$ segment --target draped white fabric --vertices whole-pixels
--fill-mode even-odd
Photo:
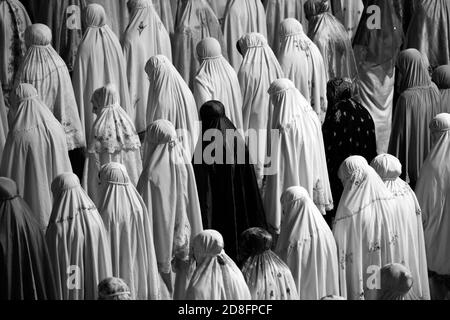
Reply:
[[[105,10],[108,17],[108,24],[114,33],[119,37],[123,33],[126,28],[127,24],[129,20],[129,12],[127,9],[127,1],[119,0],[114,1],[108,0],[85,0],[87,4],[97,4],[102,6]]]
[[[207,230],[199,234],[193,241],[193,252],[196,262],[196,267],[189,285],[187,293],[187,300],[251,300],[251,295],[249,289],[241,272],[232,259],[227,256],[224,250],[224,244],[222,236],[217,231]]]
[[[320,122],[317,116],[309,104],[289,79],[279,79],[272,84],[269,92],[273,106],[273,115],[270,121],[272,130],[277,130],[277,141],[269,141],[270,149],[275,154],[271,154],[271,173],[266,176],[264,187],[264,205],[268,224],[275,232],[279,233],[282,211],[281,205],[279,201],[283,192],[288,188],[294,186],[303,186],[312,197],[316,205],[323,214],[333,208],[333,203],[326,162],[324,145]]]
[[[406,297],[409,300],[423,299],[430,300],[430,295],[424,236],[422,221],[422,213],[418,202],[416,196],[407,183],[400,178],[402,167],[399,160],[392,155],[382,154],[373,160],[371,165],[380,176],[389,190],[393,194],[396,199],[402,232],[402,236],[407,246],[405,246],[405,260],[401,262],[409,269],[414,279],[413,287]]]
[[[25,38],[28,50],[20,67],[17,73],[15,81],[17,85],[21,83],[31,83],[36,89],[43,102],[50,110],[63,127],[65,132],[68,149],[71,150],[86,146],[85,133],[82,127],[81,122],[69,72],[65,63],[53,48],[51,44],[52,38],[51,30],[46,25],[40,24],[34,24],[27,29]]]
[[[178,131],[178,135],[189,158],[191,158],[196,146],[199,135],[199,118],[195,98],[186,83],[172,64],[166,57],[160,55],[150,58],[145,67],[150,84],[147,111],[146,117],[147,126],[159,119],[164,119],[170,121]]]
[[[324,121],[328,105],[327,96],[327,89],[328,75],[325,69],[324,61],[321,53],[317,46],[307,37],[300,22],[292,18],[284,20],[279,26],[280,47],[278,53],[278,59],[286,77],[293,81],[296,87],[309,102],[321,121]]]
[[[79,48],[73,72],[73,86],[78,106],[79,114],[87,141],[91,135],[90,133],[94,119],[94,115],[92,109],[90,100],[94,91],[101,87],[111,83],[115,84],[119,91],[120,100],[119,103],[127,112],[132,119],[134,118],[133,110],[130,105],[128,86],[126,71],[126,65],[121,46],[117,37],[106,23],[106,17],[105,10],[100,6],[96,4],[92,4],[86,7],[84,14],[84,18],[87,28]]]
[[[8,121],[8,114],[7,116],[8,110],[5,105],[4,100],[3,91],[1,87],[1,82],[0,85],[0,162],[2,157],[4,147],[6,140],[9,128]]]
[[[300,300],[319,300],[324,297],[330,295],[339,295],[339,278],[337,250],[336,243],[332,232],[324,219],[305,189],[301,187],[291,187],[284,192],[281,198],[283,210],[283,214],[281,226],[281,231],[275,251],[280,257],[289,267],[293,275],[299,295]]]
[[[359,23],[364,9],[364,5],[362,0],[340,0],[343,12],[343,21],[341,21],[348,33],[352,40],[358,28]]]
[[[171,36],[174,32],[174,15],[172,11],[172,5],[170,0],[151,0],[155,9],[159,16],[166,29],[169,33]]]
[[[50,192],[50,187],[54,178],[63,172],[71,172],[72,168],[68,156],[68,151],[64,131],[61,125],[55,118],[44,104],[39,100],[36,89],[31,84],[21,84],[15,88],[14,96],[15,104],[10,111],[13,121],[5,144],[0,167],[0,176],[8,177],[16,182],[21,195],[30,207],[40,225],[42,230],[46,230],[52,207],[52,196]]]
[[[105,226],[111,250],[112,276],[122,278],[128,285],[133,298],[137,300],[155,300],[160,298],[160,290],[153,235],[151,215],[147,212],[146,205],[131,182],[125,167],[121,164],[112,162],[103,166],[100,171],[101,206],[99,206],[100,214]]]
[[[241,36],[247,33],[255,32],[260,33],[266,37],[267,37],[267,33],[266,16],[263,4],[260,0],[229,0],[227,4],[223,26],[223,31],[227,48],[229,62],[237,72],[238,71],[242,61],[242,57],[237,50],[236,45]]]
[[[222,102],[225,107],[226,115],[233,123],[237,129],[243,129],[242,107],[243,101],[238,78],[236,73],[231,66],[226,60],[221,53],[221,48],[219,42],[213,38],[206,38],[197,45],[197,53],[201,64],[194,82],[194,96],[199,110],[206,101],[217,100]]]
[[[110,248],[105,227],[95,205],[81,187],[79,179],[73,173],[63,173],[54,180],[51,187],[55,200],[46,234],[46,240],[54,269],[58,293],[65,300],[97,300],[97,285],[104,279],[112,276]]]
[[[131,12],[130,22],[122,38],[122,43],[125,59],[127,66],[127,74],[131,108],[134,110],[133,115],[133,120],[138,133],[145,132],[146,128],[146,117],[148,93],[148,82],[144,67],[147,61],[152,57],[159,54],[164,55],[171,60],[172,56],[170,37],[154,8],[151,0],[133,0],[128,2],[128,6]]]

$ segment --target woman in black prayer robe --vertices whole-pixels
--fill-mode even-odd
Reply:
[[[329,105],[324,123],[322,128],[330,182],[333,198],[335,202],[335,208],[337,208],[343,191],[343,186],[341,181],[338,176],[339,167],[345,159],[351,156],[358,155],[363,157],[370,163],[377,155],[377,149],[374,122],[369,112],[358,102],[353,98],[354,92],[354,86],[350,79],[335,79],[328,82],[327,95]],[[336,209],[327,213],[326,219],[331,227],[336,213]]]
[[[253,227],[266,227],[265,215],[253,165],[249,163],[249,152],[241,135],[233,124],[225,115],[225,109],[222,103],[218,101],[209,101],[202,106],[200,113],[202,124],[202,139],[197,146],[194,156],[193,163],[200,203],[204,228],[217,230],[222,234],[225,242],[225,248],[229,256],[236,261],[239,251],[239,236],[247,229]]]

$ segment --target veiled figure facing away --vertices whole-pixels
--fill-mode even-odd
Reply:
[[[415,49],[407,49],[400,53],[397,63],[400,81],[400,95],[395,108],[391,137],[389,145],[389,154],[396,156],[403,165],[404,169],[401,177],[414,188],[418,178],[421,167],[431,148],[431,140],[429,124],[434,117],[439,113],[440,107],[440,93],[436,86],[432,82],[427,68],[428,66],[425,58],[420,52]]]
[[[92,4],[87,6],[84,12],[84,21],[87,28],[79,47],[76,61],[74,67],[73,76],[72,80],[80,117],[85,133],[85,138],[89,141],[92,125],[95,119],[92,109],[91,98],[95,90],[110,83],[115,84],[119,91],[120,104],[133,120],[134,118],[134,110],[130,105],[130,101],[126,69],[126,64],[120,43],[117,37],[106,23],[107,18],[104,8],[96,4]]]
[[[170,121],[178,131],[177,133],[188,156],[191,157],[196,146],[199,135],[199,120],[197,106],[193,94],[186,83],[172,64],[167,57],[159,55],[151,58],[146,64],[145,68],[150,84],[146,120],[147,126],[157,120],[162,119]]]
[[[149,58],[159,54],[164,55],[170,60],[172,59],[171,43],[169,35],[154,8],[151,0],[132,0],[127,3],[130,14],[130,22],[122,37],[122,45],[127,68],[127,75],[130,99],[130,104],[133,110],[134,119],[132,118],[138,133],[143,133],[146,129],[146,121],[148,90],[148,85],[147,76],[144,67]]]
[[[129,13],[127,9],[127,1],[123,1],[121,0],[117,1],[105,0],[85,0],[88,5],[93,4],[97,4],[101,6],[105,9],[106,15],[109,17],[108,22],[110,29],[119,37],[125,30],[129,20]]]
[[[201,213],[194,173],[190,158],[179,141],[173,124],[166,120],[157,120],[148,127],[146,137],[144,157],[144,169],[137,187],[148,209],[149,216],[152,220],[157,266],[163,281],[161,285],[162,298],[169,299],[184,299],[188,283],[188,277],[189,257],[191,240],[203,230]]]
[[[282,194],[288,187],[301,186],[305,188],[322,214],[334,208],[329,180],[320,121],[308,102],[295,87],[293,82],[287,79],[280,79],[271,84],[269,91],[273,108],[273,115],[270,121],[272,132],[269,142],[271,157],[264,183],[264,205],[267,217],[267,221],[272,232],[279,233],[282,213],[282,208],[279,200]]]
[[[146,209],[144,202],[131,182],[125,167],[121,164],[112,162],[103,166],[100,171],[101,206],[99,206],[99,212],[104,223],[111,250],[112,276],[124,279],[130,288],[132,297],[136,300],[155,300],[160,298],[159,281],[153,237],[152,221]]]
[[[205,38],[197,45],[197,52],[200,63],[200,67],[194,82],[194,96],[197,104],[198,110],[208,101],[215,100],[222,102],[225,107],[226,115],[238,129],[243,129],[243,116],[242,112],[243,102],[239,81],[236,73],[231,66],[221,54],[221,48],[219,42],[213,38]]]
[[[5,100],[5,104],[8,108],[11,106],[10,95],[13,89],[15,75],[26,52],[25,38],[24,38],[26,28],[32,24],[26,10],[22,4],[17,0],[4,0],[0,2],[0,83],[1,83]]]
[[[353,156],[345,160],[339,171],[339,176],[345,187],[339,206],[333,231],[336,241],[338,250],[340,294],[349,300],[377,300],[377,291],[376,278],[381,268],[387,264],[401,261],[399,239],[402,235],[397,225],[397,203],[394,197],[374,170],[370,167],[365,159],[359,156]]]
[[[132,183],[136,185],[142,170],[141,149],[141,145],[139,137],[130,118],[119,104],[118,94],[114,85],[109,84],[104,87],[97,89],[92,96],[93,111],[97,114],[97,118],[92,128],[87,151],[88,155],[85,164],[82,183],[84,188],[97,206],[100,206],[99,178],[98,174],[102,166],[110,162],[117,162],[123,164],[126,168]]]
[[[433,147],[422,168],[416,189],[417,198],[422,209],[425,240],[428,268],[430,276],[430,282],[432,299],[444,299],[450,290],[447,280],[450,275],[450,235],[449,231],[450,225],[450,216],[449,212],[450,204],[449,200],[450,196],[449,190],[450,166],[448,160],[450,156],[450,114],[439,114],[430,124],[433,140]]]
[[[402,170],[401,162],[392,155],[382,154],[377,157],[372,161],[371,165],[382,179],[389,190],[394,196],[397,202],[398,208],[399,223],[403,230],[402,235],[407,246],[406,247],[405,260],[401,261],[410,271],[414,280],[413,287],[405,297],[408,300],[430,300],[430,295],[424,235],[422,223],[422,213],[415,194],[406,182],[403,181],[400,177]]]
[[[228,57],[230,63],[237,73],[242,61],[242,57],[237,50],[236,45],[241,36],[247,33],[255,32],[267,37],[267,33],[266,16],[263,4],[260,0],[228,0],[223,25],[223,31],[227,47]]]
[[[257,141],[253,140],[249,140],[248,145],[252,156],[256,162],[255,170],[258,179],[258,183],[261,187],[264,174],[264,166],[266,158],[267,147],[268,129],[270,129],[269,119],[271,118],[272,109],[270,101],[270,97],[267,93],[273,81],[284,77],[283,72],[274,54],[268,45],[266,40],[263,35],[256,33],[250,33],[242,36],[238,43],[239,49],[244,58],[239,71],[238,77],[243,97],[243,130],[250,135],[257,136]]]
[[[328,107],[327,96],[327,82],[328,76],[322,55],[318,48],[306,35],[300,22],[292,18],[290,18],[281,22],[279,30],[280,47],[277,53],[280,64],[286,77],[293,81],[296,87],[311,105],[314,110],[318,115],[320,120],[323,122]]]
[[[330,10],[330,5],[328,0],[308,0],[305,4],[305,13],[309,23],[308,37],[315,43],[321,52],[324,60],[326,71],[328,75],[328,79],[341,78],[347,77],[352,80],[356,80],[358,76],[358,71],[350,37],[345,28],[338,19],[333,16]]]
[[[440,112],[443,113],[450,113],[450,65],[444,65],[435,69],[432,76],[433,81],[437,86],[440,92],[441,97],[441,101]]]
[[[54,180],[51,187],[55,199],[49,224],[46,233],[46,241],[49,249],[59,296],[64,300],[97,300],[97,286],[99,282],[112,275],[111,264],[111,254],[107,234],[102,220],[94,204],[83,189],[77,176],[71,173],[63,173]]]
[[[252,227],[266,227],[264,210],[254,168],[249,157],[248,150],[242,137],[230,120],[226,117],[224,105],[217,101],[211,101],[203,105],[200,112],[202,123],[202,134],[204,138],[198,144],[193,159],[193,163],[201,209],[204,228],[217,230],[224,236],[227,252],[233,259],[237,259],[239,248],[238,241],[242,232]]]
[[[36,89],[31,84],[21,84],[16,87],[14,94],[14,106],[9,110],[13,120],[3,152],[0,168],[0,176],[8,177],[16,182],[20,194],[30,207],[34,217],[40,225],[42,230],[46,230],[52,207],[52,197],[50,189],[53,179],[62,173],[73,171],[69,159],[65,134],[62,127],[49,110],[39,99]]]
[[[426,55],[429,59],[432,68],[450,63],[450,0],[416,0],[414,6],[414,13],[411,19],[407,33],[406,38],[405,48],[414,48]]]
[[[19,191],[15,182],[7,178],[0,177],[0,292],[0,300],[51,300],[60,298],[56,291],[54,275],[46,243],[41,227],[28,206],[20,196]]]
[[[411,291],[414,284],[416,280],[411,273],[406,267],[401,264],[397,264],[393,263],[385,266],[380,270],[380,288],[378,292],[377,300],[406,300],[407,295]]]
[[[179,10],[181,15],[175,27],[175,32],[173,40],[174,56],[174,64],[177,69],[190,88],[193,88],[193,83],[200,65],[197,57],[197,53],[196,49],[198,44],[202,39],[210,37],[214,38],[219,41],[222,51],[222,56],[227,57],[226,46],[219,21],[214,12],[206,0],[185,0],[180,2]]]
[[[61,124],[65,132],[68,149],[71,150],[87,146],[86,145],[84,134],[79,115],[75,97],[69,72],[65,63],[53,48],[51,44],[52,36],[51,31],[46,25],[40,24],[34,24],[28,27],[25,34],[25,38],[28,49],[23,61],[16,75],[16,85],[23,83],[29,83],[35,87],[44,104],[48,107],[55,117]]]
[[[279,36],[282,22],[287,19],[295,19],[301,22],[302,26],[306,31],[308,28],[308,21],[306,18],[304,10],[304,4],[307,0],[263,0],[266,12],[267,28],[268,38],[268,42],[271,47],[276,54],[279,50],[280,44],[280,40]]]
[[[241,252],[240,258],[242,265],[242,271],[252,296],[252,300],[297,300],[299,299],[294,279],[289,268],[271,249],[273,245],[273,239],[269,232],[259,228],[252,228],[242,233],[240,242]]]
[[[193,257],[196,262],[196,267],[190,282],[187,293],[187,300],[251,300],[251,295],[249,289],[241,272],[234,262],[224,251],[224,240],[219,232],[212,230],[205,230],[195,237],[193,241]]]
[[[336,243],[331,230],[305,189],[301,187],[291,187],[284,192],[281,198],[281,202],[283,210],[283,214],[281,226],[281,231],[275,251],[285,263],[289,266],[295,281],[299,295],[300,300],[319,300],[327,295],[339,295],[339,276],[337,250]]]

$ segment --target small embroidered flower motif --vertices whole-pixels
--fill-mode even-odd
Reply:
[[[145,25],[144,24],[142,20],[138,28],[139,34],[140,36],[144,30],[147,26]]]
[[[342,115],[341,111],[339,110],[338,110],[335,115],[335,122],[339,123],[341,119]]]
[[[369,248],[369,252],[373,253],[378,251],[381,250],[381,247],[379,243],[378,242],[374,242],[373,244],[372,242]]]

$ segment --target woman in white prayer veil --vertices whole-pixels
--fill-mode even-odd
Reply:
[[[273,81],[284,77],[283,72],[276,57],[268,45],[266,40],[263,35],[256,33],[250,33],[242,36],[238,43],[238,48],[244,58],[239,71],[238,77],[243,97],[243,118],[244,132],[251,130],[250,136],[257,137],[257,141],[254,139],[249,141],[249,150],[255,162],[255,172],[257,176],[259,186],[261,187],[264,174],[264,166],[266,158],[268,131],[270,126],[269,121],[272,109],[270,102],[270,97],[267,93]]]
[[[26,10],[22,4],[17,0],[4,0],[0,2],[0,82],[2,86],[6,107],[10,107],[12,103],[10,100],[10,95],[12,92],[14,83],[15,75],[26,52],[26,48],[24,36],[26,28],[32,24]]]
[[[51,188],[55,199],[49,224],[46,233],[46,240],[54,269],[58,294],[65,300],[97,300],[97,286],[99,282],[112,275],[111,264],[111,254],[107,234],[102,220],[96,207],[81,186],[78,177],[71,173],[62,173],[53,182]]]
[[[266,10],[268,39],[269,44],[275,53],[277,53],[279,49],[280,45],[280,41],[279,36],[280,35],[281,23],[286,19],[290,19],[292,18],[300,21],[304,29],[304,30],[308,30],[308,21],[306,18],[304,11],[304,4],[307,0],[263,0],[264,5]]]
[[[187,300],[251,300],[251,295],[242,273],[233,261],[224,251],[224,242],[221,234],[213,230],[205,230],[194,238],[192,247],[193,252],[193,256],[196,262],[196,267],[189,285],[187,293]]]
[[[130,13],[130,22],[122,38],[122,43],[126,64],[127,62],[127,75],[132,109],[134,110],[134,116],[133,120],[138,133],[143,133],[146,129],[146,119],[148,92],[148,85],[146,73],[143,67],[150,57],[160,54],[165,55],[170,61],[172,58],[171,44],[169,35],[154,8],[151,0],[131,0],[127,2]]]
[[[92,4],[96,4],[100,5],[104,8],[107,15],[110,19],[109,19],[108,23],[112,31],[119,37],[125,30],[129,20],[129,16],[127,8],[127,0],[117,0],[113,1],[109,0],[85,0],[88,5]]]
[[[443,299],[450,291],[450,233],[448,232],[450,227],[450,217],[449,213],[450,203],[449,199],[450,195],[449,190],[450,166],[448,160],[450,156],[450,114],[438,114],[431,123],[430,127],[432,134],[433,146],[422,168],[416,189],[417,198],[422,209],[425,241],[432,299]]]
[[[180,300],[185,298],[188,281],[188,265],[190,245],[192,239],[203,230],[201,213],[194,173],[190,160],[183,147],[179,142],[173,124],[166,120],[157,120],[149,126],[147,131],[144,164],[144,170],[137,187],[147,206],[149,213],[153,220],[153,229],[155,241],[156,258],[159,272],[164,282],[161,286],[165,296],[170,299]]]
[[[45,25],[41,24],[34,24],[28,27],[25,34],[25,38],[28,50],[18,71],[16,77],[16,85],[23,83],[29,83],[33,85],[37,91],[43,102],[50,110],[64,128],[68,149],[69,151],[79,148],[84,148],[86,144],[83,130],[78,112],[78,109],[75,97],[69,72],[65,63],[53,48],[51,44],[52,38],[51,30]]]
[[[190,89],[167,57],[160,55],[150,58],[145,67],[150,83],[146,120],[147,125],[148,125],[159,119],[164,119],[170,121],[175,127],[189,158],[194,152],[200,132],[198,112],[194,97]]]
[[[268,224],[274,230],[268,230],[279,234],[282,212],[281,204],[279,200],[286,189],[293,186],[303,186],[312,197],[314,202],[322,214],[334,208],[329,180],[323,139],[320,122],[317,115],[306,100],[295,87],[292,81],[285,79],[279,79],[272,83],[269,92],[273,106],[273,114],[270,124],[272,130],[278,130],[278,135],[268,140],[271,152],[272,150],[270,168],[271,173],[266,176],[264,184],[264,203]]]
[[[199,67],[199,62],[197,58],[196,49],[199,42],[203,39],[208,37],[212,37],[218,40],[221,46],[223,56],[227,58],[227,53],[221,26],[216,16],[206,0],[186,0],[179,8],[181,15],[177,22],[175,29],[175,33],[173,41],[174,53],[174,65],[180,73],[183,78],[188,84],[190,88],[193,88],[193,83]]]
[[[382,179],[389,190],[394,196],[398,204],[398,211],[399,221],[403,229],[404,242],[408,245],[403,248],[406,250],[405,261],[401,261],[411,272],[414,279],[414,286],[405,298],[408,300],[429,300],[430,298],[428,275],[423,227],[422,224],[422,214],[416,196],[408,184],[400,178],[402,167],[400,161],[392,155],[382,154],[377,157],[372,161],[371,165]]]
[[[0,163],[1,161],[2,155],[6,140],[9,128],[8,121],[8,111],[5,105],[4,100],[3,91],[0,82]]]
[[[292,18],[284,20],[280,25],[279,30],[280,47],[278,53],[278,59],[286,77],[293,81],[296,87],[311,104],[312,107],[318,115],[322,123],[325,118],[328,106],[327,97],[327,87],[328,75],[325,69],[324,61],[321,53],[317,46],[307,37],[300,22]]]
[[[106,13],[102,6],[96,4],[92,4],[87,6],[84,12],[84,21],[87,28],[82,41],[79,47],[73,73],[73,85],[78,107],[80,117],[87,141],[91,135],[90,133],[94,120],[94,116],[90,102],[93,92],[97,89],[110,83],[114,83],[119,90],[120,104],[133,120],[134,118],[134,110],[130,105],[130,101],[126,70],[126,64],[120,43],[117,37],[106,23]]]
[[[344,191],[337,212],[333,232],[337,243],[339,264],[340,294],[348,300],[377,300],[377,279],[380,269],[387,264],[402,261],[401,253],[400,230],[397,226],[398,209],[396,200],[381,179],[363,157],[353,156],[345,160],[339,171],[339,176],[344,186]]]
[[[13,107],[9,110],[13,120],[7,138],[2,156],[0,168],[0,176],[8,177],[16,182],[20,193],[31,209],[40,225],[42,230],[46,229],[52,206],[52,196],[50,190],[53,179],[60,174],[66,172],[71,172],[72,168],[69,159],[65,134],[63,128],[50,111],[39,99],[36,89],[31,84],[20,84],[15,89],[13,97]]]
[[[125,167],[120,163],[111,162],[103,166],[100,171],[101,206],[98,207],[105,226],[111,248],[112,276],[124,279],[129,286],[133,300],[156,300],[160,299],[159,280],[153,236],[153,227],[152,220],[141,197],[131,182]]]
[[[87,151],[88,154],[83,175],[83,187],[97,206],[100,206],[100,194],[98,189],[99,179],[98,173],[103,165],[112,162],[118,162],[124,164],[133,184],[136,185],[142,170],[141,149],[141,145],[139,137],[130,118],[121,107],[118,100],[118,94],[114,85],[108,84],[107,86],[97,89],[92,96],[93,111],[97,114],[97,118],[92,128]]]
[[[280,236],[277,243],[275,251],[280,257],[289,267],[293,275],[299,295],[300,300],[319,300],[323,297],[329,295],[338,295],[340,291],[339,288],[339,278],[337,249],[335,240],[332,232],[321,214],[305,189],[301,187],[291,187],[284,192],[281,198],[281,204],[283,208],[283,213]]]
[[[434,70],[432,77],[433,82],[436,84],[439,89],[441,96],[441,105],[440,112],[445,113],[450,113],[450,65],[444,65],[440,66]]]
[[[233,123],[238,130],[243,128],[243,120],[242,109],[243,101],[238,78],[236,73],[231,66],[222,55],[220,44],[216,39],[210,37],[202,40],[197,47],[197,54],[201,64],[194,82],[194,95],[197,105],[198,111],[207,101],[216,100],[221,102],[225,107],[226,115]],[[236,47],[236,43],[233,45]]]
[[[237,50],[236,45],[241,36],[247,33],[255,32],[260,33],[265,37],[267,36],[266,14],[261,0],[229,0],[227,4],[224,23],[223,24],[223,31],[227,48],[229,62],[238,73],[242,61],[242,57]]]

